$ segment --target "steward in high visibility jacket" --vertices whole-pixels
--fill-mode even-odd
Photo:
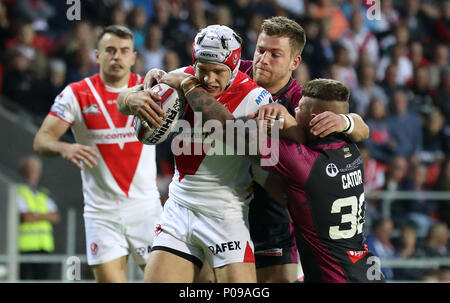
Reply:
[[[19,252],[48,252],[50,253],[54,251],[54,243],[52,222],[55,223],[59,221],[59,215],[55,203],[49,196],[48,190],[44,189],[38,190],[32,190],[32,188],[21,183],[17,188],[21,223],[19,229]]]

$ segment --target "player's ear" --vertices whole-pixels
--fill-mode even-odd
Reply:
[[[293,71],[298,68],[298,67],[300,64],[302,60],[301,61],[301,57],[302,56],[299,55],[295,56],[292,62],[290,70]]]
[[[99,63],[99,52],[97,48],[95,51],[96,62]]]

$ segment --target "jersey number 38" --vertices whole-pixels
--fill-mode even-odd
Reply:
[[[362,216],[362,207],[365,200],[363,192],[358,199],[354,196],[338,199],[333,202],[331,209],[331,214],[340,213],[343,207],[351,207],[351,212],[346,214],[342,214],[341,219],[341,224],[350,223],[350,228],[341,230],[339,226],[331,226],[329,229],[329,234],[330,238],[334,240],[341,239],[346,239],[351,238],[357,234],[362,233],[363,223],[364,225],[364,219]]]

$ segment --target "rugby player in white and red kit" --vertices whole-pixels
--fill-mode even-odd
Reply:
[[[115,104],[119,93],[125,89],[142,83],[142,77],[129,71],[137,56],[133,49],[133,34],[127,27],[111,25],[105,28],[99,37],[96,55],[100,68],[99,73],[75,83],[69,84],[57,97],[34,140],[34,149],[39,153],[46,156],[61,156],[79,167],[81,172],[84,200],[84,216],[86,232],[86,243],[88,264],[92,267],[97,282],[126,282],[127,255],[132,254],[135,263],[144,268],[152,246],[154,225],[163,211],[156,184],[155,146],[144,145],[137,140],[132,125],[133,117],[120,114]],[[58,140],[70,128],[74,134],[76,143],[68,143]]]
[[[169,198],[165,204],[160,227],[156,232],[154,244],[144,275],[144,282],[194,282],[204,262],[208,262],[214,270],[217,282],[257,282],[254,263],[254,249],[248,226],[248,208],[252,195],[250,189],[252,182],[249,159],[238,155],[187,155],[175,155],[176,170],[169,188]],[[253,113],[262,105],[269,103],[271,96],[268,91],[258,86],[250,77],[239,71],[241,55],[241,38],[227,26],[211,25],[200,31],[194,39],[193,50],[193,65],[176,70],[197,76],[210,94],[231,113],[237,117]],[[124,98],[119,98],[118,106],[122,113],[130,114],[129,101],[142,93],[121,93]],[[193,128],[194,114],[188,106],[183,117]],[[151,123],[151,118],[145,118]]]

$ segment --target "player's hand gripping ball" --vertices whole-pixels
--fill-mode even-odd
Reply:
[[[163,119],[163,126],[156,128],[152,127],[150,131],[146,128],[147,122],[141,120],[138,116],[134,116],[133,124],[136,136],[142,144],[151,145],[155,145],[167,140],[172,128],[184,111],[185,103],[184,99],[180,97],[176,90],[164,83],[160,83],[152,87],[151,90],[159,94],[161,100],[157,104],[165,111],[166,115]]]

